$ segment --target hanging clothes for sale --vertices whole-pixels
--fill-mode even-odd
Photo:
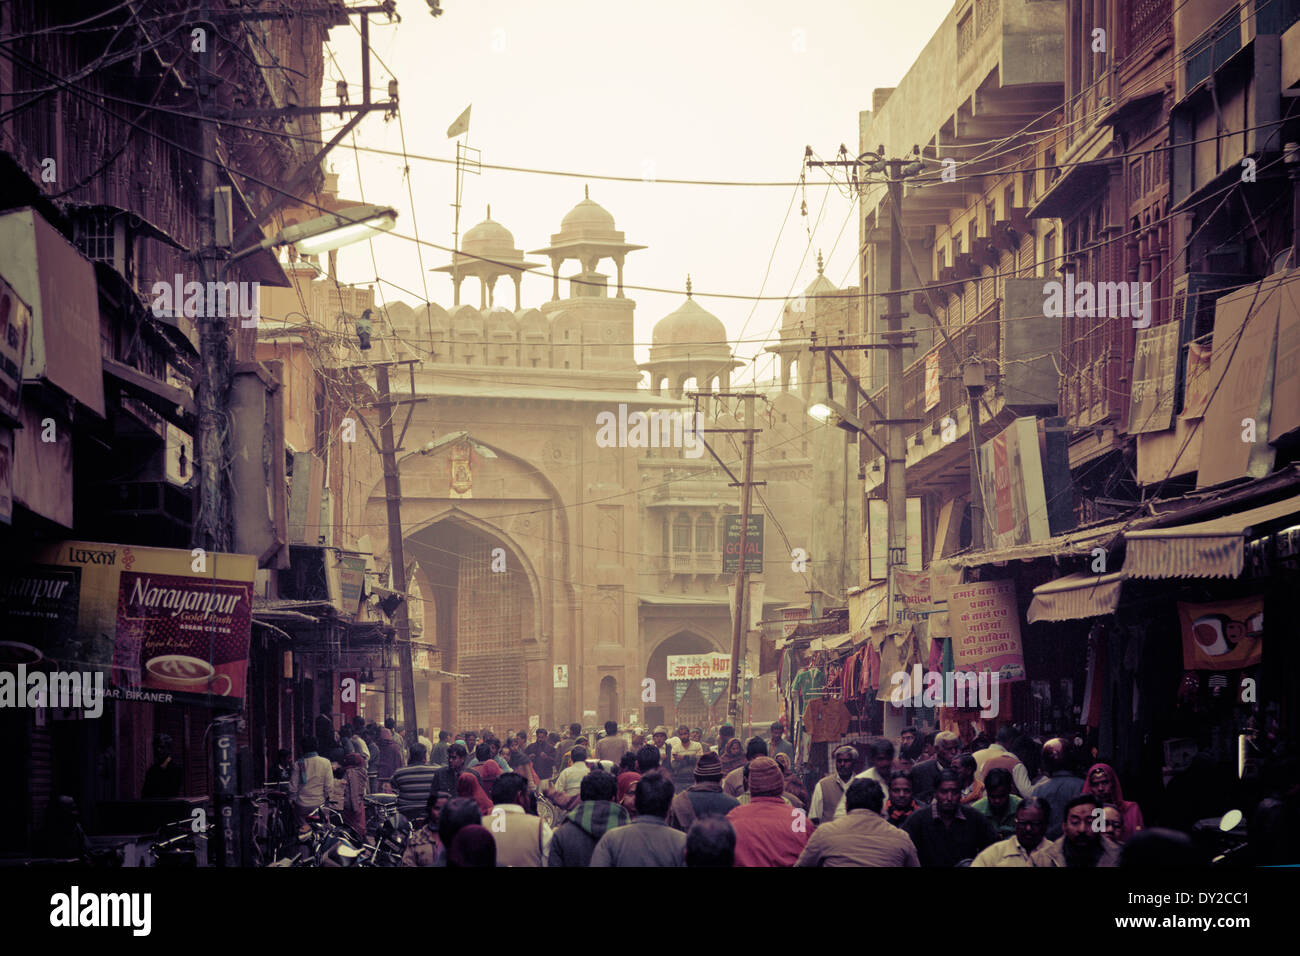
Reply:
[[[932,637],[931,639],[928,660],[926,664],[927,671],[941,671],[943,663],[945,648],[949,641],[947,638],[938,638]]]
[[[850,714],[843,701],[827,697],[810,702],[803,714],[803,724],[812,742],[817,743],[836,741],[849,729]]]
[[[824,693],[826,697],[842,699],[841,689],[843,685],[843,664],[839,661],[831,661],[826,666],[826,679]]]

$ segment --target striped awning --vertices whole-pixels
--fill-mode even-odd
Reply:
[[[1074,573],[1036,587],[1026,618],[1028,622],[1076,620],[1112,614],[1117,607],[1123,576],[1122,571],[1107,574]]]
[[[1295,515],[1300,523],[1300,495],[1279,502],[1193,524],[1125,532],[1126,554],[1122,573],[1128,578],[1237,578],[1243,569],[1247,535],[1254,526]]]

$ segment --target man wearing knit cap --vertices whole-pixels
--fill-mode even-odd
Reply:
[[[674,797],[667,819],[670,826],[687,833],[696,820],[711,816],[724,816],[738,805],[738,800],[723,792],[721,762],[718,754],[710,752],[700,756],[694,770],[694,784]]]
[[[741,867],[788,867],[794,865],[809,840],[811,826],[804,811],[792,807],[782,798],[785,782],[779,765],[770,757],[758,756],[749,763],[749,783],[750,803],[733,808],[726,816],[736,833],[735,865]]]

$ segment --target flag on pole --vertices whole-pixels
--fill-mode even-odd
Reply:
[[[471,103],[447,129],[447,138],[454,138],[460,134],[468,132],[472,105]]]

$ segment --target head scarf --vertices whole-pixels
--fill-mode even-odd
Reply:
[[[386,727],[380,729],[380,741],[391,741],[394,739],[392,731]]]
[[[478,771],[481,781],[485,787],[489,787],[503,772],[495,759],[490,759],[482,763],[475,765],[474,770]]]
[[[448,851],[448,867],[478,867],[483,868],[496,866],[496,843],[492,834],[481,825],[471,824],[462,828],[453,839]]]
[[[617,793],[616,800],[620,802],[623,800],[632,788],[641,778],[641,774],[633,771],[625,771],[617,776]]]
[[[784,753],[776,753],[775,759],[781,770],[784,777],[789,777],[792,771],[789,756]]]
[[[733,737],[729,739],[725,749],[724,754],[728,756],[739,755],[743,755],[744,751],[744,747],[739,738]]]
[[[364,767],[366,764],[366,758],[359,752],[348,753],[344,758],[343,763],[344,767]]]
[[[490,814],[492,807],[492,802],[484,792],[477,777],[473,774],[468,772],[464,772],[459,775],[457,783],[457,792],[458,796],[474,800],[478,806],[482,814]]]
[[[1091,778],[1095,771],[1101,770],[1106,772],[1112,783],[1112,801],[1122,814],[1126,812],[1130,802],[1123,800],[1122,789],[1118,775],[1110,765],[1100,762],[1091,766],[1085,775],[1082,793],[1086,794],[1093,793]]]

